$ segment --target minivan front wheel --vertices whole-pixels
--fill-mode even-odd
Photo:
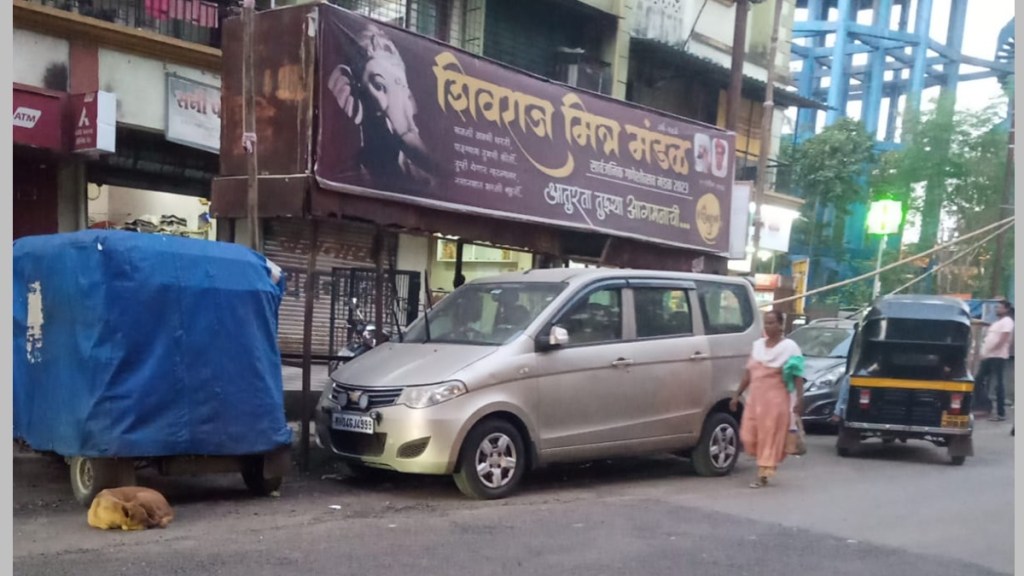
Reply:
[[[515,490],[525,472],[526,462],[524,442],[518,430],[508,422],[498,419],[488,419],[475,426],[467,436],[460,451],[459,465],[454,476],[455,483],[461,492],[471,498],[484,500],[504,498]]]
[[[727,413],[716,412],[709,415],[705,422],[699,443],[692,455],[692,461],[694,468],[698,475],[707,477],[722,476],[729,474],[737,463],[739,452],[738,429],[737,421]]]

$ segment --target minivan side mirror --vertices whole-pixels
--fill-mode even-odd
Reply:
[[[568,331],[564,328],[556,325],[550,327],[546,333],[541,333],[537,341],[537,349],[541,351],[545,351],[557,348],[568,344],[570,340]]]
[[[553,326],[550,332],[548,343],[550,347],[560,347],[568,344],[570,340],[568,331],[564,328],[560,326]]]

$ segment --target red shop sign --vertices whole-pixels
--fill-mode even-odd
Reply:
[[[781,275],[775,274],[755,274],[755,290],[760,290],[764,291],[777,289],[781,287]]]
[[[116,148],[116,98],[114,94],[106,92],[88,92],[90,93],[72,95],[71,99],[72,121],[73,119],[72,132],[73,137],[72,151],[88,153],[101,152],[114,153]]]
[[[13,139],[15,144],[48,149],[61,152],[67,150],[64,141],[64,100],[61,96],[25,90],[15,87],[13,93]]]

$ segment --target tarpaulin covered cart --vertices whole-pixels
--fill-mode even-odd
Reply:
[[[238,245],[160,235],[91,230],[76,233],[24,238],[14,242],[14,435],[38,451],[55,453],[69,460],[74,496],[86,505],[103,488],[133,484],[137,465],[149,463],[163,474],[240,471],[248,488],[260,494],[277,490],[289,466],[291,434],[285,420],[277,327],[284,282],[275,266],[259,254]]]

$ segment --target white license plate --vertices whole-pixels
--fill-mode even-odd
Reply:
[[[332,416],[332,427],[337,430],[347,431],[368,434],[374,434],[374,421],[371,417],[347,413],[334,413]]]

